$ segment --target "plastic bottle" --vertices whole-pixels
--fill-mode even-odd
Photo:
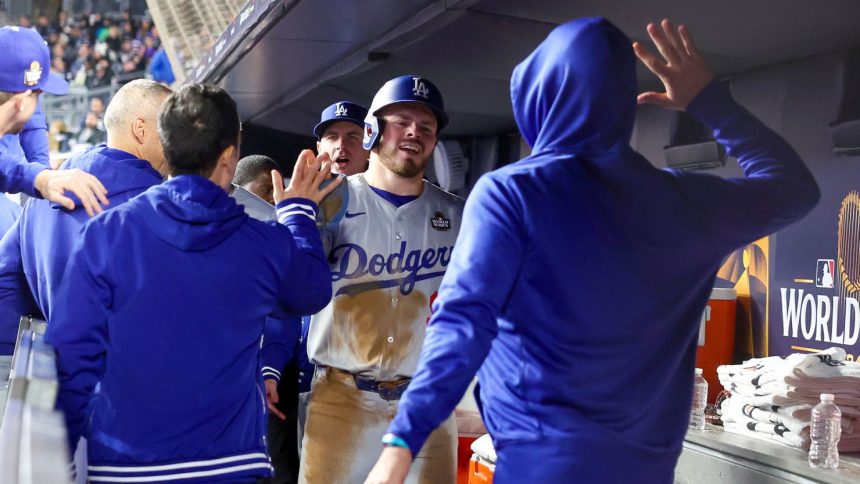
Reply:
[[[833,394],[820,394],[820,403],[813,408],[810,429],[811,443],[808,460],[811,467],[819,468],[837,469],[839,462],[838,444],[841,433],[841,411],[835,403]]]
[[[693,396],[689,426],[691,429],[703,430],[705,426],[705,421],[704,412],[707,404],[708,384],[704,378],[702,369],[696,368],[695,370]]]

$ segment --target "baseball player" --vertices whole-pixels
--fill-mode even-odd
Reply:
[[[333,281],[333,297],[328,306],[311,319],[307,344],[309,358],[317,367],[310,396],[301,455],[300,482],[361,482],[372,466],[382,436],[415,369],[433,299],[448,263],[460,225],[463,201],[423,180],[423,175],[435,147],[438,133],[448,122],[440,92],[429,80],[415,76],[400,76],[385,83],[374,98],[365,121],[364,149],[371,151],[368,172],[353,175],[322,202],[320,223]],[[416,482],[454,482],[456,463],[456,428],[450,414],[418,456],[410,480]]]
[[[367,109],[363,106],[347,101],[339,101],[327,107],[321,114],[320,122],[314,127],[313,132],[317,139],[317,153],[328,153],[333,162],[332,173],[349,176],[366,171],[368,167],[369,150],[363,148],[363,136],[364,120],[367,114]]]
[[[511,90],[514,115],[524,139],[533,147],[531,156],[482,177],[470,195],[456,252],[440,289],[418,369],[389,430],[388,441],[400,439],[406,447],[387,447],[367,482],[403,482],[412,454],[419,454],[428,435],[451,412],[479,367],[481,413],[497,448],[495,483],[550,482],[671,482],[689,419],[699,320],[721,260],[727,254],[804,216],[816,203],[820,194],[811,173],[790,146],[733,100],[726,85],[716,81],[684,28],[649,25],[647,30],[665,60],[659,60],[637,43],[634,51],[665,85],[666,93],[642,93],[637,100],[689,112],[707,124],[744,170],[745,178],[726,180],[712,175],[656,169],[629,147],[637,101],[635,56],[628,37],[605,19],[588,17],[558,26],[512,73]]]
[[[39,93],[44,92],[61,95],[68,91],[68,85],[60,76],[49,71],[50,55],[47,46],[37,32],[29,29],[12,26],[0,27],[0,86],[0,135],[20,132],[33,114],[36,108]],[[108,204],[105,188],[95,177],[78,169],[54,171],[39,163],[23,163],[0,148],[0,192],[23,192],[32,196],[42,197],[57,203],[70,210],[75,208],[75,202],[64,194],[68,190],[77,196],[89,216],[101,211],[101,205]]]

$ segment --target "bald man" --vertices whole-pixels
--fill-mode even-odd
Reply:
[[[95,175],[107,187],[110,203],[107,210],[115,207],[162,181],[166,168],[164,156],[157,129],[157,114],[160,106],[171,92],[169,88],[149,80],[135,80],[123,86],[116,94],[106,110],[104,122],[107,132],[107,143],[98,145],[71,158],[63,165],[63,169],[78,169]],[[73,243],[81,225],[89,218],[80,206],[70,211],[46,200],[32,199],[27,202],[20,218],[0,241],[0,304],[21,314],[40,314],[50,320],[54,293],[59,284]],[[4,325],[0,321],[0,354],[12,354],[17,326]]]

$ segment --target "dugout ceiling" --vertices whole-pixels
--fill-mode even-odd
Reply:
[[[236,98],[243,121],[287,132],[309,134],[324,106],[342,98],[368,104],[381,83],[400,74],[419,74],[432,80],[441,89],[452,121],[446,135],[483,134],[514,130],[508,91],[510,72],[557,24],[576,17],[602,15],[614,22],[634,40],[646,39],[644,24],[666,17],[686,24],[717,75],[728,75],[860,45],[860,0],[725,0],[445,0],[255,0],[234,20],[206,63],[191,76],[192,81],[220,83]],[[639,72],[641,88],[656,87],[655,79],[641,67]]]

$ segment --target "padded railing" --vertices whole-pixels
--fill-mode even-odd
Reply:
[[[42,340],[47,323],[38,319],[22,317],[19,327],[18,337],[6,388],[5,405],[0,422],[0,483],[40,484],[45,483],[70,483],[68,452],[66,444],[66,429],[62,415],[54,410],[58,384],[56,372],[54,350]]]

